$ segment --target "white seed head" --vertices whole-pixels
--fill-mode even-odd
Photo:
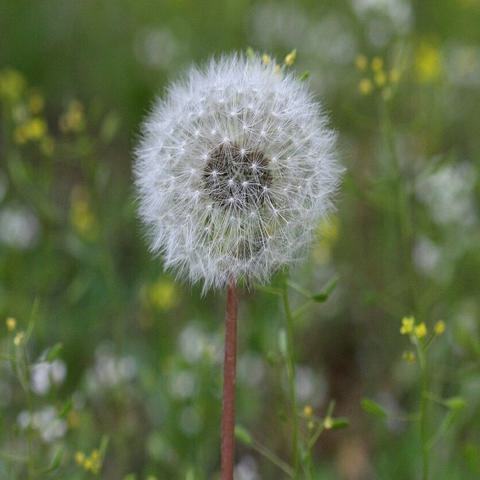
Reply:
[[[335,136],[320,105],[313,99],[305,84],[289,74],[281,75],[274,71],[274,65],[265,65],[257,58],[250,59],[234,55],[212,61],[203,69],[191,68],[183,80],[171,85],[164,99],[158,100],[144,124],[143,137],[136,152],[135,172],[141,217],[148,227],[151,250],[163,256],[165,265],[193,282],[203,280],[205,289],[224,286],[230,279],[265,283],[276,270],[299,259],[319,220],[331,210],[333,197],[342,171],[335,159]]]

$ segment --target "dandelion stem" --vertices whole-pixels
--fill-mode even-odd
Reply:
[[[287,322],[287,372],[288,378],[291,409],[292,410],[291,415],[293,423],[292,441],[294,473],[293,478],[298,479],[299,461],[299,429],[295,386],[296,380],[295,358],[294,349],[294,317],[291,308],[288,293],[288,283],[286,279],[283,285],[282,296]]]
[[[223,397],[222,428],[221,461],[221,480],[233,480],[234,459],[235,445],[234,435],[235,419],[235,388],[236,366],[236,347],[237,315],[238,305],[235,282],[231,280],[228,285],[227,290],[227,300],[225,330],[224,372]]]

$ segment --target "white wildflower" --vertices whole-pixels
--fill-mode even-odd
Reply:
[[[341,171],[336,162],[334,153],[335,135],[327,126],[327,119],[320,105],[314,101],[305,84],[290,74],[279,74],[274,65],[263,65],[259,58],[247,59],[237,55],[211,61],[204,70],[192,68],[184,80],[171,86],[165,99],[158,101],[144,126],[144,136],[138,149],[135,170],[142,218],[149,228],[152,251],[164,255],[165,266],[194,282],[203,279],[205,288],[223,286],[230,280],[240,280],[266,282],[274,271],[298,259],[299,255],[310,240],[319,220],[331,210],[333,193],[336,189]]]

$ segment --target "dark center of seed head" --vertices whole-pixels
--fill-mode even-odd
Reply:
[[[210,152],[209,157],[204,168],[203,177],[205,189],[210,197],[216,204],[226,208],[232,208],[238,210],[246,210],[263,205],[269,194],[268,191],[272,182],[272,177],[268,168],[270,161],[262,152],[245,150],[233,143],[221,145]]]

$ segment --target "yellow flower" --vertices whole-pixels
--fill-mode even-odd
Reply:
[[[284,60],[285,65],[290,66],[292,66],[294,63],[296,59],[297,53],[296,48],[286,55],[286,56]]]
[[[160,310],[168,310],[175,306],[177,299],[177,293],[176,288],[174,283],[167,279],[160,279],[149,287],[148,292],[148,297],[151,305]]]
[[[384,72],[383,71],[379,71],[375,73],[374,79],[375,83],[378,87],[382,87],[386,84],[387,78]]]
[[[414,327],[415,336],[420,339],[424,338],[427,334],[428,333],[427,328],[424,322],[423,322]]]
[[[274,73],[277,74],[281,74],[281,72],[282,70],[280,65],[276,64],[274,68]]]
[[[434,333],[439,336],[440,335],[441,335],[445,332],[446,328],[446,325],[444,321],[442,320],[441,320],[437,322],[436,323],[434,326]]]
[[[71,132],[79,132],[84,129],[85,125],[84,109],[81,103],[75,100],[69,103],[69,105],[66,112],[60,117],[59,124],[60,130],[66,133]]]
[[[368,62],[367,57],[364,55],[360,54],[359,56],[358,54],[355,60],[355,64],[358,70],[363,71],[367,68]]]
[[[424,42],[420,44],[415,53],[415,68],[418,80],[423,83],[427,83],[432,82],[438,79],[442,70],[441,54],[438,48],[428,43]]]
[[[372,92],[373,88],[373,85],[371,80],[367,78],[362,78],[364,79],[361,79],[358,86],[359,92],[363,95],[368,95]]]
[[[415,363],[416,359],[416,356],[414,352],[412,351],[405,351],[404,353],[403,351],[402,357],[407,363],[411,363],[411,364]]]
[[[85,460],[85,455],[83,452],[79,451],[78,450],[75,454],[75,462],[80,465],[84,465],[83,464]]]
[[[372,59],[371,64],[372,69],[374,72],[378,72],[382,70],[383,66],[383,60],[379,57],[377,56]]]
[[[400,73],[398,69],[394,68],[393,67],[390,71],[389,75],[390,81],[391,83],[396,84],[400,79]]]
[[[71,198],[70,220],[74,228],[78,234],[90,240],[95,239],[97,232],[97,221],[90,205],[90,197],[87,190],[80,186],[76,186],[72,191]]]
[[[266,54],[263,54],[262,57],[262,63],[265,65],[269,65],[271,63],[271,59],[270,55]]]
[[[415,318],[413,317],[404,317],[402,320],[402,325],[400,329],[400,333],[403,335],[407,335],[413,333],[415,322]]]
[[[29,107],[31,111],[34,115],[38,114],[43,110],[44,104],[44,99],[39,93],[35,92],[30,96],[29,101]]]
[[[9,332],[11,332],[15,330],[16,328],[16,319],[12,317],[10,317],[6,319],[6,327]]]
[[[313,414],[313,409],[311,405],[305,405],[303,411],[303,415],[306,417],[311,417]]]
[[[0,72],[0,97],[12,102],[19,99],[25,87],[26,83],[24,78],[18,71],[11,69],[5,69]]]
[[[25,338],[25,333],[23,332],[18,332],[15,336],[13,342],[16,347],[18,347],[24,342]]]

